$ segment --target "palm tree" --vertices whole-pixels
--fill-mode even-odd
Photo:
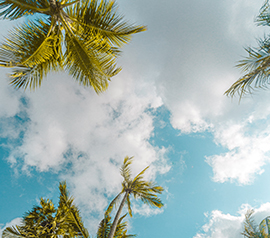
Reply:
[[[96,0],[0,0],[0,18],[14,20],[28,15],[27,21],[14,29],[0,46],[0,66],[13,68],[13,72],[10,76],[11,82],[16,88],[27,88],[34,89],[41,84],[43,78],[51,71],[66,70],[80,83],[86,86],[91,86],[97,93],[103,91],[107,88],[109,79],[118,73],[121,69],[116,67],[116,59],[120,52],[120,48],[130,40],[132,34],[145,31],[147,27],[141,26],[136,26],[123,21],[123,17],[117,13],[115,1]]]
[[[35,206],[31,211],[26,213],[23,217],[22,225],[18,226],[8,227],[3,231],[3,238],[24,237],[33,237],[48,238],[65,237],[63,238],[72,237],[76,237],[91,238],[87,230],[84,226],[81,217],[80,217],[78,208],[74,205],[72,196],[70,197],[66,188],[66,183],[64,182],[59,184],[60,195],[59,199],[59,204],[57,209],[55,208],[53,203],[50,199],[44,200],[42,197],[40,200],[40,206]]]
[[[259,88],[266,88],[270,82],[270,36],[268,36],[263,39],[258,40],[258,47],[249,47],[245,49],[249,56],[238,62],[240,63],[236,66],[241,68],[246,74],[235,82],[225,93],[228,96],[234,96],[237,92],[240,96],[240,100],[243,95],[247,93],[251,93],[254,89]],[[257,21],[258,25],[270,26],[270,16],[269,9],[270,11],[269,1],[267,0],[262,7],[256,21]]]
[[[121,167],[120,171],[123,178],[122,187],[122,191],[116,196],[108,207],[107,212],[110,213],[113,207],[120,198],[123,193],[124,195],[121,202],[116,214],[108,236],[108,238],[113,238],[116,231],[117,224],[118,224],[123,207],[127,203],[129,215],[132,217],[132,213],[130,199],[130,195],[132,194],[136,200],[138,197],[142,202],[151,206],[161,208],[163,204],[156,194],[162,194],[163,188],[150,181],[150,182],[143,180],[143,175],[149,166],[142,170],[132,181],[131,177],[131,173],[130,166],[132,162],[133,157],[125,157],[123,165]]]
[[[245,236],[243,237],[254,238],[269,238],[270,236],[270,217],[266,217],[266,218],[262,220],[259,226],[256,225],[254,221],[253,216],[254,211],[252,210],[248,210],[245,216],[244,230],[245,231],[241,234]]]
[[[59,184],[59,189],[60,193],[58,206],[57,210],[51,200],[40,198],[40,206],[34,206],[34,208],[23,216],[22,225],[18,226],[7,227],[2,234],[2,238],[14,238],[23,237],[28,238],[32,237],[47,238],[55,238],[60,237],[67,238],[71,237],[78,238],[90,238],[90,236],[82,221],[79,210],[74,203],[74,199],[70,196],[65,184],[67,183],[63,182]],[[108,236],[111,225],[111,219],[110,212],[106,211],[104,218],[100,223],[97,233],[97,238],[107,238]],[[114,238],[122,238],[135,237],[135,235],[127,234],[127,222],[122,221],[126,215],[124,215],[119,219]]]

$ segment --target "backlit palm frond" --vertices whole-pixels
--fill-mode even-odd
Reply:
[[[122,220],[126,217],[127,214],[126,214],[124,215],[119,219],[116,229],[114,236],[114,238],[121,238],[132,237],[136,237],[136,235],[131,234],[127,234],[127,229],[128,223],[125,221]]]
[[[48,1],[46,0],[0,0],[0,17],[7,18],[13,20],[21,17],[25,15],[33,14],[37,12],[45,12],[50,10]]]
[[[79,209],[75,206],[73,202],[73,198],[69,196],[68,190],[67,190],[65,181],[59,184],[59,188],[60,192],[59,211],[56,217],[63,218],[65,224],[63,224],[63,228],[70,237],[72,237],[77,236],[75,237],[89,238],[90,236],[86,228],[85,228],[79,213]]]
[[[2,237],[5,238],[16,238],[23,237],[23,238],[27,237],[27,235],[21,227],[16,225],[16,226],[9,227],[5,228],[2,234]]]
[[[104,220],[103,218],[99,225],[97,233],[97,238],[107,238],[109,234],[111,228],[112,222],[111,223],[111,218],[109,215],[105,215]],[[115,238],[134,237],[137,235],[126,234],[127,232],[127,222],[122,220],[125,218],[127,214],[125,214],[119,219],[114,236]]]
[[[62,36],[59,32],[58,27],[55,27],[51,34],[47,36],[47,35],[51,28],[48,22],[45,22],[40,20],[36,22],[30,22],[21,26],[16,28],[5,41],[0,48],[0,65],[7,67],[13,67],[14,69],[11,75],[11,84],[18,88],[25,88],[29,87],[33,89],[40,85],[43,79],[51,70],[55,70],[59,67],[61,67],[62,54],[61,49],[61,40]]]
[[[258,229],[258,227],[254,222],[254,220],[252,216],[254,212],[253,210],[248,210],[246,214],[245,214],[244,231],[244,232],[240,233],[245,236],[243,237],[254,238],[263,238],[260,233]]]
[[[110,231],[111,225],[111,218],[110,216],[105,214],[104,219],[102,219],[102,220],[99,224],[97,234],[97,238],[107,238]]]
[[[67,9],[69,15],[78,23],[85,29],[86,33],[92,32],[93,36],[99,34],[111,44],[120,47],[124,44],[128,43],[131,38],[132,34],[138,33],[146,30],[146,26],[135,26],[134,24],[130,24],[124,21],[122,16],[117,13],[117,7],[114,1],[110,1],[102,0],[101,1],[95,0],[87,0],[82,3],[78,2],[75,7],[71,7]]]
[[[160,198],[158,198],[157,194],[161,194],[164,189],[160,186],[156,186],[155,183],[141,180],[136,180],[132,185],[133,195],[135,199],[138,198],[144,203],[154,207],[162,208],[163,204]]]
[[[131,172],[130,165],[132,164],[133,158],[134,157],[130,157],[126,156],[124,159],[123,165],[122,165],[120,169],[120,173],[124,179],[123,183],[124,182],[130,183],[131,181]]]
[[[101,53],[96,51],[94,47],[95,43],[91,41],[84,41],[79,39],[73,34],[67,33],[65,38],[66,50],[64,57],[65,61],[64,63],[70,74],[81,83],[86,86],[92,86],[97,93],[104,91],[108,87],[108,82],[112,76],[116,75],[120,70],[116,68],[115,63],[115,59],[113,56]]]
[[[128,207],[128,212],[131,218],[132,216],[132,211],[131,206],[130,197],[128,194],[126,201],[126,203]]]
[[[266,0],[262,7],[261,6],[260,13],[256,19],[256,21],[258,24],[259,25],[264,25],[262,26],[268,25],[269,27],[270,23],[270,11],[269,0]]]
[[[114,206],[117,206],[115,205],[119,202],[121,194],[123,193],[121,191],[112,201],[109,205],[105,213],[105,215],[109,215],[111,212]]]
[[[270,82],[270,52],[269,54],[270,48],[270,44],[269,39],[259,40],[259,48],[247,48],[246,50],[249,55],[246,59],[240,61],[237,67],[243,68],[243,71],[247,73],[233,84],[224,94],[228,96],[234,96],[236,92],[240,95],[240,99],[245,93],[251,93],[251,91],[257,88],[266,88]]]

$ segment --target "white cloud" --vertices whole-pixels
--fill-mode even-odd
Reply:
[[[208,221],[202,228],[200,232],[199,232],[193,237],[196,238],[239,238],[243,237],[241,234],[243,231],[245,216],[246,211],[249,209],[253,209],[254,211],[253,217],[256,224],[259,224],[261,220],[268,216],[270,213],[270,203],[266,203],[257,208],[253,208],[247,204],[243,204],[237,213],[237,215],[225,214],[221,211],[217,210],[211,211],[210,215],[206,214],[206,218]]]

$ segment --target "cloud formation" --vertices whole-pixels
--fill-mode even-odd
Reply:
[[[206,214],[205,215],[208,221],[202,228],[202,231],[196,234],[193,238],[221,238],[219,237],[226,238],[239,238],[243,237],[241,234],[243,231],[245,216],[248,209],[253,209],[249,204],[243,204],[237,213],[237,215],[225,214],[221,211],[217,210],[211,211],[210,215]],[[254,212],[253,216],[255,224],[259,224],[263,219],[269,215],[270,211],[270,203],[266,203],[257,208],[253,208]]]

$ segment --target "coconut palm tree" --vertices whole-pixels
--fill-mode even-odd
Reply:
[[[245,231],[241,234],[245,236],[243,237],[254,238],[269,238],[270,236],[270,217],[266,217],[266,218],[262,220],[259,226],[256,225],[254,221],[253,216],[254,211],[252,210],[248,210],[245,216],[244,230]]]
[[[124,195],[117,211],[112,225],[109,233],[108,238],[113,238],[116,231],[117,224],[118,224],[123,207],[127,202],[128,211],[130,216],[132,217],[132,213],[130,199],[130,195],[132,194],[136,200],[138,197],[142,202],[151,206],[161,208],[163,204],[157,195],[162,193],[163,189],[161,186],[157,186],[154,182],[148,181],[143,180],[143,175],[149,166],[143,170],[133,179],[131,179],[131,171],[130,166],[132,162],[133,157],[125,157],[123,165],[121,167],[120,171],[123,178],[122,187],[122,191],[116,196],[108,207],[107,212],[111,212],[113,207],[120,198],[122,194]]]
[[[51,71],[66,70],[80,83],[86,86],[91,86],[97,93],[103,91],[107,88],[109,79],[118,73],[121,69],[116,67],[116,59],[120,52],[120,48],[130,40],[132,34],[144,31],[147,28],[143,26],[136,26],[123,21],[123,17],[118,15],[115,1],[97,0],[0,0],[0,18],[14,20],[27,15],[26,22],[14,28],[14,29],[0,46],[0,66],[13,68],[13,73],[10,74],[11,84],[18,88],[27,88],[34,89],[41,84],[43,78]]]
[[[52,201],[48,199],[46,200],[42,198],[40,200],[40,206],[35,206],[31,211],[26,213],[23,217],[22,221],[22,225],[19,226],[7,227],[3,232],[2,238],[26,237],[28,238],[31,237],[50,238],[63,237],[65,238],[70,237],[76,237],[91,238],[87,230],[84,226],[77,207],[73,204],[73,198],[69,196],[68,192],[66,188],[66,183],[64,182],[59,185],[60,194],[59,203],[57,210],[52,202]]]
[[[59,183],[59,189],[60,193],[58,206],[57,210],[51,200],[40,198],[40,206],[34,206],[32,210],[23,215],[22,224],[6,228],[2,234],[2,238],[15,238],[22,237],[29,238],[33,237],[46,238],[55,238],[60,237],[67,238],[71,237],[78,238],[90,238],[90,236],[82,221],[79,210],[76,206],[66,187],[66,182]],[[111,219],[110,212],[106,211],[104,218],[100,223],[97,233],[97,238],[107,238],[111,227]],[[122,238],[135,237],[135,235],[127,234],[127,222],[122,221],[126,215],[124,215],[119,219],[114,238]]]
[[[249,56],[238,62],[240,63],[236,66],[241,68],[246,73],[242,77],[235,82],[225,93],[228,96],[234,96],[237,92],[240,96],[240,100],[244,94],[248,93],[252,93],[253,90],[257,88],[266,88],[270,82],[270,35],[269,35],[263,39],[258,40],[258,47],[249,47],[245,49]],[[260,13],[256,20],[259,25],[270,26],[270,9],[269,2],[270,1],[266,0],[260,11]]]

